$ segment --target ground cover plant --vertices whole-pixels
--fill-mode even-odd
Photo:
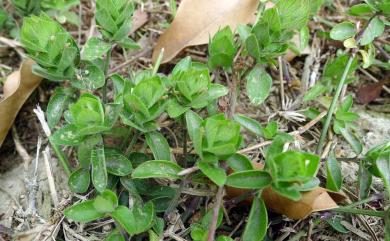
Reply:
[[[57,240],[88,240],[73,230],[83,232],[83,225],[97,223],[97,240],[241,240],[245,241],[282,240],[291,234],[291,240],[307,239],[320,240],[313,231],[316,225],[326,224],[335,235],[353,235],[368,239],[349,223],[356,217],[369,232],[368,238],[390,240],[388,201],[390,193],[390,142],[386,139],[369,149],[364,149],[364,140],[357,135],[356,124],[360,116],[353,104],[359,98],[347,91],[347,86],[357,81],[357,69],[371,75],[367,70],[372,68],[381,73],[389,70],[388,47],[386,38],[390,3],[386,0],[357,2],[345,6],[342,20],[335,24],[317,14],[324,8],[332,10],[332,2],[300,0],[255,1],[255,20],[233,25],[228,21],[218,25],[213,35],[207,34],[208,43],[200,57],[181,55],[168,65],[163,65],[177,54],[172,48],[182,48],[172,36],[172,46],[155,48],[154,61],[128,72],[119,71],[136,60],[130,59],[116,67],[112,64],[120,54],[141,53],[147,48],[134,33],[135,9],[144,8],[145,2],[122,0],[95,0],[91,21],[97,34],[88,34],[81,45],[81,22],[75,11],[84,2],[72,1],[13,1],[12,5],[22,24],[3,11],[3,31],[19,41],[27,56],[35,62],[30,68],[33,74],[43,77],[54,88],[44,111],[36,109],[50,146],[66,175],[67,187],[71,192],[69,201],[59,213],[67,223],[62,232],[57,231]],[[318,36],[335,45],[332,56],[326,56],[320,78],[307,78],[294,89],[286,55],[300,56]],[[311,215],[310,227],[305,231],[294,234],[287,232],[278,237],[275,231],[282,221],[281,214],[294,219],[304,219]],[[345,160],[358,162],[357,196],[345,192],[341,164]],[[265,124],[259,121],[259,109],[272,99],[281,110],[264,112],[267,120]],[[314,126],[320,129],[311,136],[312,144],[300,147],[305,132]],[[169,1],[168,8],[176,22],[182,16],[174,1]],[[362,215],[375,218],[382,230],[374,232]],[[336,150],[341,142],[348,151],[348,158],[339,158]],[[313,33],[309,26],[314,20],[322,23],[327,27]],[[254,115],[240,110],[240,101],[258,111]],[[378,97],[387,83],[382,81],[378,92],[368,89],[361,91]],[[382,185],[383,195],[372,194],[375,179]],[[299,210],[292,214],[293,205],[309,205],[309,210]],[[77,39],[65,26],[78,27]],[[297,123],[307,120],[306,124],[292,127],[285,123]],[[233,227],[231,217],[239,215],[239,222]],[[291,100],[285,92],[290,89],[296,92]],[[285,121],[271,120],[280,115]],[[318,191],[322,197],[309,197]],[[182,227],[175,227],[179,219]],[[189,3],[181,1],[182,7]]]

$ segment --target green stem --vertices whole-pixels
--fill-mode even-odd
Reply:
[[[352,53],[348,60],[347,64],[345,68],[335,93],[330,106],[328,110],[326,120],[322,131],[316,151],[317,154],[321,154],[324,144],[327,133],[333,116],[334,111],[335,111],[338,100],[344,85],[345,81],[347,77],[352,64],[355,57],[355,53]]]
[[[69,162],[66,157],[64,153],[62,151],[59,146],[55,144],[51,141],[50,142],[50,138],[49,137],[49,141],[52,147],[60,162],[67,176],[69,176],[71,175],[71,171]]]
[[[135,129],[134,128],[133,136],[131,141],[125,152],[126,155],[128,155],[136,143],[141,134],[141,132]]]
[[[106,77],[109,69],[109,67],[111,57],[112,49],[111,47],[107,52],[106,55],[104,69],[104,73]],[[108,78],[106,78],[105,81],[105,83],[102,90],[103,99],[103,103],[107,103],[107,84]]]
[[[368,210],[360,209],[345,207],[340,207],[338,208],[332,209],[332,211],[339,212],[347,213],[351,214],[364,215],[372,216],[384,218],[385,216],[385,212],[383,211]]]
[[[164,52],[164,48],[162,48],[157,59],[154,68],[153,66],[153,70],[152,74],[153,76],[157,74],[159,67],[161,64],[163,58]]]

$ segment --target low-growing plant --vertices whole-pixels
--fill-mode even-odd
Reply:
[[[159,215],[170,209],[180,191],[153,180],[162,179],[172,183],[178,180],[195,180],[205,185],[228,186],[236,188],[254,190],[254,199],[242,237],[244,241],[258,241],[265,237],[268,225],[267,211],[262,196],[264,189],[269,188],[284,197],[297,201],[301,199],[303,192],[317,188],[320,182],[316,176],[320,165],[320,156],[296,150],[285,150],[285,144],[295,140],[292,136],[279,130],[277,122],[269,122],[264,128],[258,121],[242,114],[234,114],[234,107],[225,113],[215,113],[216,100],[228,94],[229,88],[213,82],[210,71],[226,71],[235,79],[246,78],[247,94],[252,104],[259,105],[267,99],[272,87],[272,76],[266,71],[269,65],[276,65],[277,61],[288,49],[301,50],[308,42],[307,22],[311,14],[317,10],[320,1],[296,0],[279,1],[275,6],[266,10],[261,1],[256,23],[252,26],[239,26],[238,31],[240,38],[235,38],[235,33],[228,27],[222,28],[210,39],[207,65],[193,61],[190,57],[184,58],[177,63],[169,75],[158,73],[159,61],[150,69],[138,72],[128,78],[117,73],[109,73],[111,51],[117,46],[133,50],[139,47],[129,36],[134,5],[130,1],[97,0],[95,16],[97,26],[102,36],[89,38],[81,50],[74,39],[60,24],[44,13],[25,18],[21,32],[21,41],[28,54],[36,63],[33,68],[33,72],[55,82],[66,82],[72,87],[61,87],[56,89],[47,106],[46,115],[49,127],[55,131],[50,137],[51,143],[69,177],[69,188],[77,194],[93,190],[91,199],[73,205],[65,210],[65,216],[77,222],[88,222],[103,218],[112,218],[117,226],[105,240],[124,240],[124,231],[132,237],[148,231],[149,240],[159,240],[163,234],[164,220]],[[327,91],[332,91],[335,83],[342,85],[356,60],[342,55],[326,65],[323,80],[305,96],[305,101],[310,101]],[[342,134],[358,155],[362,150],[361,145],[349,131],[352,122],[359,117],[351,111],[352,97],[348,95],[339,106],[333,118],[333,129],[336,134]],[[273,141],[265,152],[263,170],[254,169],[251,160],[238,151],[245,145],[242,127],[257,137]],[[215,208],[206,212],[202,219],[191,226],[191,237],[195,240],[213,240],[215,229],[222,223],[222,214],[217,203]],[[177,162],[171,152],[170,144],[161,128],[168,117],[178,126],[185,129],[182,158],[184,162]],[[387,146],[383,146],[368,153],[363,169],[383,178],[387,188],[390,184],[382,166],[388,165],[381,156],[388,157]],[[338,164],[336,158],[330,158],[327,164],[328,175],[327,188],[338,191],[341,186]],[[76,152],[77,166],[72,167],[61,149],[62,146],[72,146]],[[367,4],[376,16],[368,23],[377,26],[380,20],[376,15],[382,12],[383,5]],[[253,59],[254,64],[235,66],[235,58],[238,53],[242,56]],[[329,35],[336,39],[351,38],[356,33],[341,31],[345,36],[339,36],[337,24]],[[335,102],[331,105],[324,129],[326,134],[335,107]],[[372,42],[364,33],[356,43],[366,46]],[[295,46],[291,40],[296,33],[303,36],[300,46]],[[320,114],[316,109],[307,112],[308,118],[315,118]],[[217,241],[232,240],[229,236],[218,236]],[[35,11],[35,6],[25,5],[29,14]],[[114,93],[112,99],[106,94],[111,85]],[[188,152],[187,135],[190,139],[193,152]],[[188,168],[200,171],[195,174],[185,174]],[[346,65],[348,70],[340,73],[339,66]],[[362,188],[367,192],[369,183],[361,183]],[[46,6],[60,4],[43,0]],[[234,93],[240,87],[233,85],[229,89]],[[350,24],[343,24],[342,28],[351,28]],[[109,144],[110,140],[121,144],[117,145]]]

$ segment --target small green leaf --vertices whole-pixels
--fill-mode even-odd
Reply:
[[[365,45],[369,44],[377,37],[381,36],[384,31],[385,27],[385,25],[381,19],[377,16],[371,20],[363,33],[361,38],[359,42],[360,45]]]
[[[364,3],[360,3],[362,4],[358,4],[351,6],[348,10],[348,14],[355,16],[360,16],[369,15],[373,13],[372,9],[371,8],[368,4]]]
[[[84,60],[86,61],[82,61],[82,68],[78,70],[78,74],[76,78],[71,81],[72,86],[84,90],[94,90],[102,87],[105,83],[105,76],[103,70],[97,65],[92,62],[88,61]]]
[[[249,171],[245,171],[235,172],[227,177],[226,184],[226,185],[231,186],[236,188],[253,189],[261,189],[271,184],[272,180],[271,176],[266,172],[265,171],[255,170],[247,170]]]
[[[330,33],[330,37],[335,40],[344,40],[353,37],[356,33],[355,25],[353,23],[349,22],[343,22],[338,24],[333,27]]]
[[[49,101],[47,108],[46,113],[48,124],[51,129],[55,127],[59,121],[64,111],[70,102],[71,100],[72,89],[68,88],[57,88],[52,96]]]
[[[95,59],[102,58],[102,56],[108,52],[111,47],[111,45],[96,37],[91,37],[86,42],[82,51],[82,59],[85,60],[91,61]]]
[[[187,130],[191,140],[192,140],[194,147],[194,148],[198,155],[202,156],[202,123],[203,121],[199,115],[194,112],[190,110],[188,111],[187,111],[185,115],[187,127]]]
[[[72,146],[78,145],[83,141],[84,137],[79,135],[78,130],[75,125],[64,125],[64,126],[55,132],[50,136],[50,141],[55,144],[57,145],[61,145]]]
[[[152,227],[155,218],[155,214],[154,207],[152,202],[148,202],[142,207],[137,206],[133,206],[131,210],[124,206],[118,206],[115,211],[111,215],[115,221],[119,223],[124,230],[130,235],[138,234],[146,231]]]
[[[335,216],[327,219],[324,220],[329,224],[329,225],[337,231],[345,234],[350,232],[349,230],[344,227],[341,223],[341,218]]]
[[[227,236],[221,236],[223,235],[219,236],[218,236],[216,240],[217,241],[234,241],[231,237]]]
[[[91,155],[91,151],[98,145],[103,143],[103,140],[101,135],[97,134],[95,135],[91,135],[86,138],[78,145],[77,154],[78,160],[81,166],[85,169],[89,169],[90,165]]]
[[[130,174],[133,169],[131,162],[125,156],[115,149],[107,148],[106,147],[104,151],[105,153],[105,160],[106,164],[107,172],[117,176],[125,176]]]
[[[223,186],[225,183],[227,178],[225,170],[221,168],[211,164],[204,162],[198,162],[198,164],[197,164],[200,170],[211,180],[217,185],[219,186]]]
[[[106,189],[99,195],[95,198],[94,203],[94,207],[98,212],[105,213],[110,213],[114,211],[118,205],[118,199],[115,193],[112,191],[108,189]]]
[[[253,33],[248,36],[247,37],[245,41],[245,45],[247,50],[249,54],[259,62],[260,60],[260,49],[259,44],[257,40],[255,35]]]
[[[102,192],[106,189],[107,185],[107,181],[108,179],[106,167],[104,150],[101,146],[91,151],[91,155],[92,173],[92,182],[94,186],[98,192]]]
[[[121,233],[119,229],[117,228],[113,230],[104,240],[105,241],[126,241],[124,237]]]
[[[366,166],[366,162],[364,161],[360,161],[362,162],[359,162],[358,179],[359,189],[359,200],[361,200],[367,198],[369,194],[372,182],[372,174]]]
[[[253,168],[251,161],[249,160],[247,156],[237,153],[231,156],[226,160],[229,167],[233,169],[236,172],[243,171],[252,170]]]
[[[261,240],[265,237],[268,225],[268,216],[266,207],[264,202],[261,198],[257,197],[255,197],[253,201],[249,216],[248,221],[245,227],[242,239],[244,241],[257,241]]]
[[[327,175],[326,184],[326,188],[333,191],[339,191],[341,187],[342,183],[342,176],[341,169],[340,165],[338,161],[335,157],[333,153],[328,157],[326,164]]]
[[[317,83],[306,93],[303,99],[304,102],[310,101],[315,99],[321,95],[322,94],[326,92],[327,89],[328,88],[320,83]]]
[[[260,105],[261,103],[265,101],[269,94],[272,86],[272,79],[270,75],[261,67],[259,66],[255,66],[248,75],[247,78],[246,88],[248,96],[252,104],[256,105]]]
[[[307,23],[311,9],[311,5],[309,0],[286,0],[282,1],[278,1],[276,5],[281,21],[281,28],[289,30],[300,29],[307,24]]]
[[[170,149],[169,145],[166,139],[161,133],[157,132],[150,132],[145,134],[146,140],[147,143],[151,150],[152,150],[154,158],[157,160],[171,160],[171,156]]]
[[[82,222],[84,223],[96,220],[97,219],[102,218],[106,215],[105,214],[99,212],[95,209],[93,203],[95,202],[92,200],[88,200],[72,206],[66,209],[65,208],[64,214],[66,217],[71,219],[77,222]]]
[[[348,128],[339,128],[340,131],[343,136],[348,143],[349,143],[356,155],[359,155],[362,151],[363,148],[361,143],[353,133],[352,134]]]
[[[242,114],[235,114],[233,118],[237,122],[243,127],[245,128],[254,134],[258,136],[261,136],[262,134],[262,128],[261,124],[257,121],[253,119]]]
[[[266,127],[262,129],[262,136],[267,139],[272,139],[277,133],[278,129],[278,125],[276,121],[272,121],[268,123]]]
[[[174,180],[180,178],[177,174],[183,169],[175,163],[171,161],[161,160],[150,160],[152,161],[147,161],[141,164],[133,171],[132,176],[134,178],[142,178],[140,179],[149,178],[165,178]]]
[[[72,173],[70,176],[68,181],[68,185],[71,191],[73,192],[80,193],[84,193],[87,191],[90,184],[90,173],[88,169],[80,168]]]

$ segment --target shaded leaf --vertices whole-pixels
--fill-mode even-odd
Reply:
[[[380,36],[384,32],[385,26],[385,25],[381,19],[377,16],[371,20],[363,33],[363,34],[359,42],[360,45],[366,45],[372,42],[375,38]]]
[[[358,155],[361,153],[363,148],[361,143],[357,137],[352,133],[351,132],[349,129],[345,128],[339,128],[340,131],[343,136],[348,143],[349,143],[356,155]]]
[[[334,26],[330,32],[330,37],[335,40],[344,40],[353,37],[356,33],[355,25],[353,23],[349,22],[343,22]]]
[[[83,193],[87,191],[90,184],[90,173],[88,169],[80,168],[72,173],[69,178],[68,183],[68,185],[71,191],[74,192],[79,193]]]
[[[221,168],[211,164],[204,162],[198,162],[198,164],[197,164],[200,170],[211,180],[217,185],[219,186],[223,186],[225,183],[227,178],[225,170]]]
[[[171,160],[170,148],[168,143],[166,139],[161,133],[157,132],[150,132],[145,134],[146,140],[147,143],[151,150],[152,150],[154,158],[157,160]]]
[[[212,1],[204,0],[199,0],[195,1],[189,0],[181,1],[175,18],[168,29],[160,36],[153,53],[153,59],[155,62],[162,48],[164,48],[164,56],[162,62],[163,63],[167,62],[174,58],[183,48],[190,46],[205,44],[209,43],[209,37],[214,35],[221,27],[230,26],[233,32],[239,24],[246,24],[254,21],[258,4],[258,0],[216,0]]]
[[[251,161],[252,160],[249,160],[247,156],[237,153],[231,156],[226,160],[229,167],[233,169],[235,171],[241,171],[252,170],[253,168]]]
[[[104,240],[105,241],[125,241],[125,239],[118,228],[114,229]]]
[[[81,56],[82,59],[85,60],[91,61],[98,58],[102,58],[104,54],[106,54],[109,50],[111,48],[111,44],[107,43],[100,39],[96,37],[92,37],[88,39],[83,48]]]
[[[199,115],[194,112],[190,110],[188,111],[187,111],[185,115],[187,127],[187,130],[191,140],[192,140],[195,150],[199,156],[200,155],[202,158],[202,123],[203,121]]]
[[[121,153],[115,149],[107,148],[105,148],[104,152],[105,156],[105,160],[106,164],[107,172],[117,176],[125,176],[129,174],[130,174],[133,169],[132,165],[129,159],[128,159]]]
[[[340,164],[338,161],[335,157],[333,153],[328,157],[326,164],[327,175],[326,184],[326,188],[333,191],[339,191],[341,187],[342,183],[342,176]]]
[[[108,179],[106,167],[104,150],[101,146],[91,151],[91,155],[92,173],[92,182],[95,188],[98,192],[103,192],[106,188]]]
[[[255,197],[252,204],[251,210],[249,214],[248,221],[245,227],[242,239],[244,240],[242,241],[257,241],[261,240],[265,237],[268,226],[268,216],[266,207],[264,202],[261,198],[257,197]]]
[[[95,198],[94,203],[94,207],[98,212],[105,213],[109,213],[113,212],[118,205],[118,199],[115,193],[112,191],[108,189],[106,189],[99,195]]]
[[[47,120],[48,124],[51,129],[55,127],[59,121],[64,111],[70,102],[71,98],[71,95],[73,91],[69,88],[57,88],[52,96],[49,101],[46,112]]]
[[[133,206],[131,210],[124,206],[118,206],[114,212],[111,215],[121,226],[128,234],[133,235],[138,234],[144,232],[150,228],[153,224],[154,219],[155,215],[154,207],[152,202],[148,202],[142,207],[137,206]]]
[[[242,114],[235,114],[233,118],[237,122],[243,127],[245,128],[254,134],[258,136],[261,136],[262,134],[262,128],[261,124],[257,121],[253,119]]]

